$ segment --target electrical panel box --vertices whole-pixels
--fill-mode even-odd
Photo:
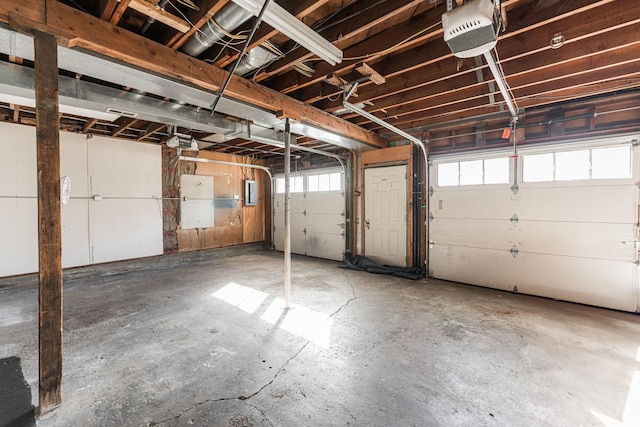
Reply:
[[[258,201],[258,188],[257,181],[253,180],[245,180],[245,187],[244,202],[245,206],[256,206]]]

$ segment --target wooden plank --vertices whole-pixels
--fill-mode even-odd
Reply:
[[[117,25],[121,18],[124,13],[128,7],[131,1],[132,0],[120,0],[119,4],[116,8],[108,22]]]
[[[62,363],[62,241],[60,187],[60,142],[59,138],[57,44],[54,36],[36,31],[35,38],[35,78],[38,197],[39,294],[39,412],[44,413],[50,411],[61,403]]]
[[[198,10],[190,10],[188,13],[188,17],[190,22],[194,23],[194,26],[189,29],[186,33],[182,34],[178,32],[169,37],[164,40],[164,44],[175,49],[179,48],[200,28],[224,6],[228,3],[228,0],[203,0],[203,1]]]
[[[355,68],[359,73],[366,77],[370,77],[370,81],[377,85],[385,83],[385,77],[383,76],[365,62],[363,62],[356,65]]]
[[[186,33],[191,27],[188,22],[169,13],[162,9],[157,8],[155,5],[144,0],[131,0],[129,7],[143,14],[175,29],[182,33]]]
[[[280,4],[284,9],[288,11],[297,18],[301,19],[326,4],[329,0],[289,0],[286,2],[281,2]],[[267,25],[265,25],[257,31],[250,43],[247,50],[249,50],[273,37],[280,32]],[[232,63],[238,58],[238,53],[233,54],[217,61],[216,65],[223,68]]]
[[[424,0],[412,0],[408,2],[401,0],[387,1],[382,4],[376,3],[376,7],[371,7],[366,11],[347,21],[344,25],[336,26],[322,33],[323,37],[332,42],[338,47],[342,49],[347,46],[346,42],[351,38],[371,30],[374,26],[379,25],[397,15],[405,12],[420,5]],[[256,80],[260,81],[277,74],[292,66],[294,64],[315,56],[304,49],[298,49],[298,50],[275,62],[264,71],[260,73],[256,76]],[[321,74],[315,73],[321,78],[328,73],[326,72]]]
[[[94,119],[91,119],[86,122],[83,127],[83,131],[82,132],[86,134],[98,121],[98,119]]]
[[[101,6],[101,10],[100,17],[102,20],[109,21],[115,10],[119,2],[118,0],[104,0],[100,3],[104,3],[105,4]]]
[[[59,42],[69,47],[80,47],[141,68],[211,91],[217,91],[228,76],[228,72],[130,32],[121,29],[54,0],[47,0],[47,23],[39,23],[39,28],[57,36]],[[303,118],[303,122],[309,123],[377,148],[388,146],[386,140],[377,134],[287,96],[237,76],[233,76],[226,92],[230,97],[272,111],[295,111]],[[38,23],[26,21],[19,15],[12,15],[11,24],[17,31],[28,32]],[[37,0],[23,0],[28,3]]]

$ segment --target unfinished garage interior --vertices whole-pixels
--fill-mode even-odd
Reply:
[[[574,426],[640,426],[640,1],[607,0],[0,0],[0,426]]]

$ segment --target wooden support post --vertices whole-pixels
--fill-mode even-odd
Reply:
[[[38,202],[39,291],[39,413],[46,413],[61,404],[62,360],[62,247],[60,185],[60,160],[57,47],[56,39],[52,35],[36,31],[35,36],[35,75]]]

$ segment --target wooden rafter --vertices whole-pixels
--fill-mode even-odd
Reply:
[[[530,30],[527,46],[532,50],[524,53],[520,45],[521,41],[515,37],[502,40],[500,46],[502,62],[510,84],[517,95],[535,96],[527,90],[519,90],[541,83],[560,80],[573,75],[582,75],[586,82],[595,77],[603,70],[637,59],[632,52],[637,51],[638,25],[639,21],[634,13],[626,14],[621,7],[603,6],[610,12],[606,14],[597,9],[587,10],[575,15],[570,14],[563,19],[546,26]],[[474,76],[475,67],[457,73],[454,62],[444,60],[436,67],[431,67],[422,72],[412,73],[410,79],[395,79],[387,84],[391,90],[383,96],[375,96],[380,90],[371,86],[362,89],[361,95],[364,99],[375,100],[375,107],[369,111],[384,111],[390,116],[398,116],[480,97],[487,94],[486,86],[478,83]],[[570,41],[566,49],[549,50],[547,36],[555,27],[568,28],[565,33]],[[594,15],[601,15],[600,21],[591,23],[588,31],[581,22],[592,20]],[[615,78],[615,71],[609,70],[606,78]],[[567,84],[568,80],[563,80],[561,84]],[[598,44],[598,50],[591,49]],[[640,14],[640,4],[636,7]],[[584,52],[581,56],[574,52]],[[617,76],[625,77],[623,72]]]
[[[331,0],[306,0],[302,1],[298,0],[289,0],[286,2],[282,2],[280,5],[285,9],[289,11],[299,19],[301,19],[329,2]],[[248,50],[260,44],[278,34],[278,31],[273,29],[268,26],[261,26],[261,28],[257,31],[248,48]],[[216,65],[223,68],[238,59],[238,54],[234,54],[217,62]]]
[[[69,47],[80,47],[180,81],[195,85],[206,90],[217,91],[228,76],[227,72],[135,34],[121,30],[114,26],[54,0],[46,0],[47,12],[40,23],[26,20],[20,15],[11,14],[10,25],[19,31],[29,32],[35,27],[57,36],[58,42]],[[231,97],[271,111],[295,111],[305,122],[342,135],[375,147],[383,147],[387,145],[386,141],[375,133],[366,130],[344,120],[237,76],[233,76],[228,86],[226,94]],[[0,5],[0,16],[8,14]],[[24,0],[23,3],[36,2],[36,0]]]
[[[87,134],[93,127],[98,121],[99,120],[95,118],[93,119],[89,119],[83,126],[83,128],[82,133]]]
[[[176,49],[180,48],[187,40],[195,34],[197,30],[201,27],[210,19],[223,7],[228,3],[228,0],[204,0],[198,10],[190,10],[187,15],[190,22],[194,24],[186,33],[175,32],[168,36],[163,40],[163,44]]]
[[[159,9],[153,4],[145,0],[130,0],[129,7],[155,20],[171,27],[177,30],[181,33],[186,33],[191,28],[188,22],[170,13],[163,9]]]
[[[128,129],[140,122],[141,120],[128,117],[120,117],[112,123],[117,127],[112,131],[111,136],[116,137]]]
[[[112,23],[117,25],[121,18],[124,13],[129,6],[131,0],[119,0],[119,2],[110,18],[109,18],[108,22]]]
[[[145,130],[145,132],[140,135],[137,139],[139,141],[145,140],[146,139],[161,131],[166,128],[167,125],[159,123],[153,123],[148,126]]]

